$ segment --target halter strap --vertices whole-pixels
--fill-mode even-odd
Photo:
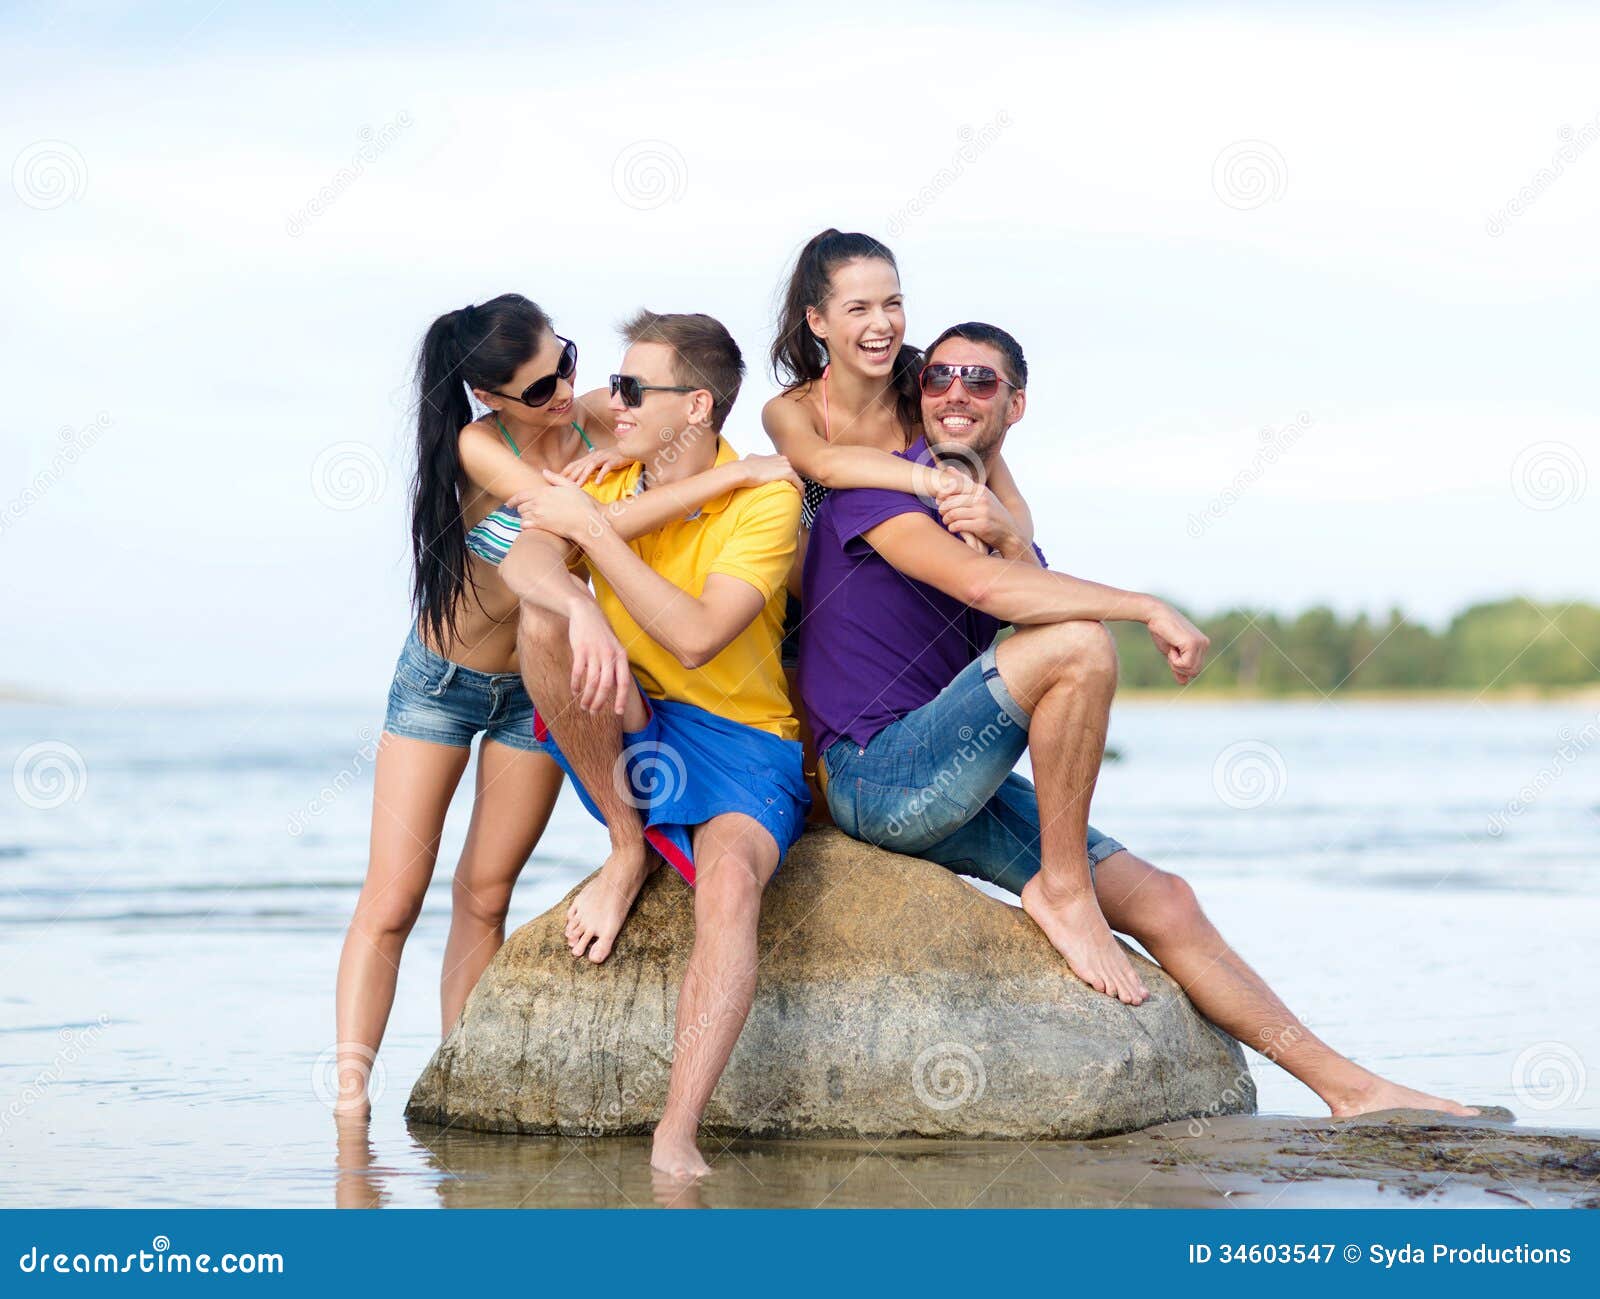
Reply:
[[[821,377],[821,388],[825,428],[825,440],[831,443],[831,420],[829,408],[828,387],[828,377],[831,365],[825,367]]]

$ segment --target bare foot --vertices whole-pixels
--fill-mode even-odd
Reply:
[[[701,1190],[703,1183],[698,1179],[686,1180],[652,1168],[651,1173],[652,1196],[658,1207],[676,1209],[701,1209],[706,1207]]]
[[[565,932],[572,954],[576,957],[587,956],[591,962],[600,963],[607,958],[650,869],[649,852],[645,845],[615,846],[598,873],[580,892],[569,907]]]
[[[1376,1075],[1371,1075],[1371,1081],[1349,1097],[1336,1101],[1328,1101],[1334,1118],[1346,1118],[1377,1111],[1397,1109],[1413,1109],[1438,1111],[1459,1117],[1474,1117],[1480,1114],[1479,1110],[1464,1106],[1455,1101],[1431,1095],[1391,1082]]]
[[[1025,884],[1020,895],[1023,910],[1038,925],[1075,974],[1092,988],[1130,1005],[1141,1005],[1149,995],[1126,953],[1113,936],[1093,895],[1051,896],[1041,875],[1036,875]]]
[[[691,1180],[708,1175],[713,1171],[700,1154],[692,1132],[680,1134],[659,1125],[654,1134],[650,1164],[653,1169],[680,1180]]]

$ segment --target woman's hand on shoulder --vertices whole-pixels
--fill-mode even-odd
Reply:
[[[802,487],[801,480],[786,456],[779,454],[748,454],[736,462],[744,477],[747,486],[755,487],[774,482],[788,482],[798,489]]]
[[[613,447],[595,449],[568,464],[561,472],[561,477],[579,487],[591,480],[598,482],[604,479],[610,472],[633,463],[632,459]]]

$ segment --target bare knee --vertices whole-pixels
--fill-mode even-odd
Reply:
[[[421,895],[411,896],[391,887],[380,896],[370,897],[364,892],[358,901],[352,927],[374,942],[386,946],[404,943],[420,915],[423,899]]]
[[[742,854],[723,850],[696,861],[695,913],[697,933],[723,934],[753,930],[758,917],[763,889],[750,862]]]
[[[1211,926],[1191,885],[1179,875],[1158,870],[1139,888],[1137,914],[1132,919],[1129,932],[1148,948],[1192,943],[1203,939],[1211,932]]]
[[[1090,620],[1075,620],[1030,626],[998,645],[997,658],[1002,677],[1020,704],[1030,713],[1049,690],[1063,681],[1077,688],[1102,693],[1114,692],[1117,679],[1117,659],[1114,641],[1103,623]]]
[[[1046,630],[1049,646],[1064,672],[1078,678],[1115,683],[1119,671],[1114,639],[1103,622],[1088,620],[1072,620],[1052,625]]]
[[[498,885],[476,885],[458,875],[452,883],[452,918],[463,919],[482,929],[496,930],[505,923],[511,901],[511,889]]]

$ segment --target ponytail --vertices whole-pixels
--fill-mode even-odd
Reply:
[[[461,517],[461,465],[458,438],[473,418],[468,388],[499,388],[534,355],[552,323],[542,309],[521,295],[507,293],[484,304],[446,313],[431,323],[420,345],[416,366],[417,458],[411,493],[412,605],[421,630],[437,646],[455,635],[457,603],[472,581]]]

